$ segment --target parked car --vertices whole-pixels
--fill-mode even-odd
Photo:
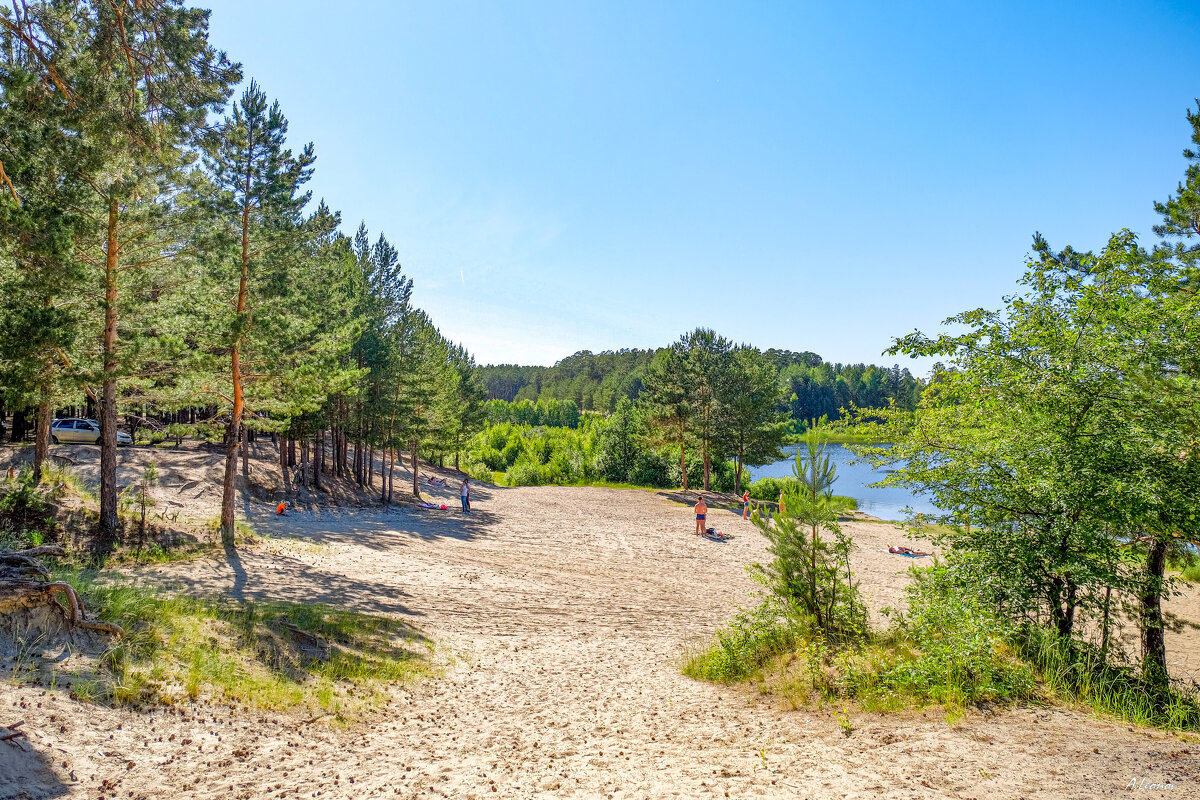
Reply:
[[[51,441],[56,444],[77,443],[84,443],[99,444],[101,439],[101,430],[98,421],[86,419],[69,418],[53,420],[51,424]],[[129,435],[121,430],[116,432],[118,446],[132,445],[133,441]]]

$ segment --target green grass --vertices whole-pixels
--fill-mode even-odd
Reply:
[[[43,483],[50,486],[62,483],[83,500],[92,504],[98,504],[97,488],[84,482],[73,469],[67,466],[59,466],[48,460],[43,465]]]
[[[86,607],[125,629],[93,662],[51,675],[56,684],[70,683],[73,694],[81,699],[123,705],[170,703],[206,697],[254,708],[278,711],[297,709],[324,713],[344,721],[385,702],[387,685],[403,684],[434,673],[430,661],[434,646],[415,629],[400,620],[316,604],[220,600],[163,594],[149,588],[103,581],[95,573],[73,572],[54,576],[74,584]],[[70,659],[70,665],[87,659]]]
[[[1184,580],[1195,583],[1200,583],[1200,564],[1195,564],[1184,567],[1181,572],[1181,576]]]
[[[1078,640],[1064,641],[1054,633],[1032,625],[1017,627],[989,611],[971,592],[938,579],[936,572],[924,569],[907,591],[911,611],[884,633],[871,633],[841,646],[832,646],[811,628],[764,605],[752,613],[743,611],[708,644],[687,649],[680,669],[691,678],[727,683],[752,682],[760,694],[774,696],[794,708],[814,703],[852,703],[861,710],[886,712],[940,705],[950,722],[961,718],[965,708],[982,703],[1005,705],[1054,702],[1083,707],[1097,714],[1174,731],[1200,732],[1200,685],[1177,682],[1165,690],[1148,686],[1134,668],[1105,661],[1096,648]]]

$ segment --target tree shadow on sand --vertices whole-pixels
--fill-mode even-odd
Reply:
[[[463,513],[457,497],[442,511],[440,502],[429,508],[416,505],[350,509],[329,509],[325,508],[297,509],[284,515],[263,511],[256,512],[249,520],[257,533],[275,538],[301,540],[317,544],[351,544],[379,551],[407,546],[415,539],[427,542],[442,539],[472,541],[484,535],[500,518],[478,502],[483,496],[474,496],[471,514]]]
[[[318,603],[334,607],[352,609],[369,613],[399,615],[414,617],[423,615],[398,600],[412,596],[398,586],[380,582],[365,581],[339,573],[324,570],[283,554],[276,554],[263,558],[252,551],[242,552],[229,548],[221,560],[194,562],[186,572],[172,572],[162,575],[143,575],[144,579],[163,589],[198,596],[225,595],[238,602],[270,600],[302,604]]]
[[[6,740],[0,740],[0,797],[26,797],[49,798],[63,797],[69,794],[69,788],[61,782],[51,767],[52,755],[40,752],[25,735]],[[8,719],[6,714],[4,719],[0,719],[0,737],[5,737],[22,730],[6,727],[19,723],[18,719]],[[9,794],[7,790],[15,790],[15,794]]]

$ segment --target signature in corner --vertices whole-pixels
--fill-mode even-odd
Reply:
[[[1163,783],[1154,782],[1144,778],[1135,778],[1130,779],[1125,788],[1130,791],[1151,790],[1171,790],[1175,787],[1169,780]]]

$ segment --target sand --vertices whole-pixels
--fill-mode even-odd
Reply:
[[[694,682],[679,673],[680,656],[687,644],[709,637],[755,589],[743,566],[765,556],[762,536],[731,512],[714,511],[712,521],[735,538],[722,544],[694,537],[690,508],[648,491],[566,488],[476,489],[474,514],[461,515],[453,485],[435,495],[452,510],[311,508],[280,519],[263,503],[245,503],[253,527],[274,538],[240,554],[139,571],[138,579],[186,591],[326,602],[402,617],[436,640],[444,674],[399,692],[390,707],[350,728],[203,703],[145,713],[81,705],[57,690],[0,684],[0,725],[24,719],[29,753],[0,742],[0,798],[85,797],[159,798],[372,797],[528,798],[803,797],[1091,798],[1129,793],[1129,785],[1171,784],[1171,789],[1137,789],[1137,797],[1186,797],[1200,790],[1200,743],[1055,707],[976,712],[951,725],[935,710],[893,716],[850,712],[853,731],[845,737],[832,707],[788,711],[746,689]],[[857,543],[853,565],[874,612],[898,602],[912,560],[879,552],[903,537],[892,525],[846,523]],[[1197,663],[1196,629],[1187,627],[1169,638],[1175,665]]]

